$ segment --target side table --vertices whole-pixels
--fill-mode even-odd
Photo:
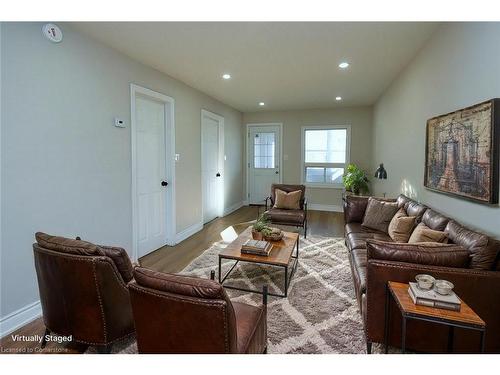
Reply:
[[[480,351],[484,353],[485,345],[485,339],[486,323],[462,300],[460,311],[454,311],[419,305],[414,304],[408,292],[409,284],[389,281],[387,285],[385,308],[385,328],[384,337],[385,353],[388,353],[388,345],[390,324],[390,299],[392,298],[396,303],[400,311],[402,317],[401,340],[401,350],[405,354],[406,338],[406,331],[407,321],[412,319],[441,324],[449,327],[448,342],[448,352],[453,352],[454,330],[455,327],[480,331]]]

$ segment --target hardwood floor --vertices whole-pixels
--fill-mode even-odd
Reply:
[[[213,244],[221,239],[220,233],[231,225],[238,234],[247,227],[245,223],[256,219],[259,213],[259,206],[245,206],[225,217],[216,219],[205,225],[201,231],[173,247],[165,246],[144,257],[139,260],[141,266],[164,272],[178,272],[185,268],[190,262]],[[39,318],[0,340],[0,353],[83,353],[87,346],[75,343],[63,345],[51,342],[41,351],[39,342],[28,342],[14,341],[11,335],[43,335],[45,330],[42,318]],[[319,211],[308,211],[308,235],[339,237],[343,236],[343,217],[342,213]]]

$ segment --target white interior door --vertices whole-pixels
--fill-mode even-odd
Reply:
[[[143,256],[165,245],[167,240],[166,211],[166,173],[165,104],[148,97],[137,95],[135,99],[136,130],[136,173],[137,235],[138,257]]]
[[[202,172],[203,216],[203,222],[206,223],[214,219],[222,214],[222,191],[223,187],[222,180],[222,170],[223,162],[222,158],[223,150],[223,140],[222,136],[223,122],[223,118],[207,111],[202,111]]]
[[[280,162],[281,158],[281,146],[280,142],[281,136],[281,127],[278,125],[272,125],[264,126],[250,125],[249,130],[247,147],[248,153],[248,199],[250,204],[263,204],[266,197],[270,196],[271,186],[274,183],[279,183],[281,180]]]

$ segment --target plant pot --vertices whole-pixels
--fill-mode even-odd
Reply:
[[[252,238],[255,240],[259,240],[259,241],[263,240],[264,237],[262,233],[254,230],[252,230]]]

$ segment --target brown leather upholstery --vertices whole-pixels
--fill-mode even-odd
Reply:
[[[136,331],[138,349],[140,353],[263,353],[267,346],[266,308],[231,302],[222,286],[215,281],[178,275],[166,274],[138,267],[134,271],[135,281],[129,284]]]
[[[305,191],[306,187],[303,185],[273,184],[271,185],[271,195],[266,200],[266,212],[272,224],[302,227],[304,228],[304,236],[307,237],[307,202],[305,198]],[[288,193],[294,191],[301,191],[300,206],[300,210],[274,208],[275,198],[277,189],[284,191]],[[267,209],[267,202],[269,199],[271,203],[271,208]]]
[[[115,264],[111,258],[105,255],[101,255],[100,247],[87,242],[52,236],[38,233],[37,238],[38,242],[33,245],[35,263],[44,322],[48,330],[59,335],[72,335],[75,341],[96,346],[108,352],[110,344],[134,333],[134,327],[129,295],[126,282],[119,272]]]
[[[381,241],[367,240],[367,246],[368,258],[400,262],[439,266],[459,268],[466,268],[469,263],[469,252],[461,246],[452,244],[429,243],[425,244],[389,243]]]
[[[471,261],[470,268],[489,270],[493,268],[496,256],[498,251],[498,247],[492,246],[488,246],[489,242],[489,238],[484,234],[472,231],[464,227],[452,219],[448,223],[445,229],[449,236],[449,240],[464,247],[470,251]],[[490,243],[494,245],[494,240]]]
[[[417,217],[422,215],[422,222],[433,230],[447,231],[450,241],[449,245],[393,243],[389,238],[384,238],[384,233],[368,230],[360,226],[367,206],[362,204],[368,198],[348,196],[344,199],[345,233],[356,295],[365,326],[367,342],[383,342],[385,312],[384,307],[386,286],[388,281],[410,282],[418,273],[429,273],[435,277],[447,279],[454,283],[457,294],[475,310],[487,324],[486,343],[486,351],[500,353],[500,342],[496,338],[500,336],[500,271],[500,242],[466,228],[438,212],[412,200],[401,194],[397,199],[398,205]],[[416,350],[430,352],[439,352],[446,351],[448,330],[434,325],[430,330],[428,324],[420,322],[412,322],[407,331],[407,347]],[[459,352],[477,352],[479,348],[479,337],[477,333],[458,329],[455,334],[454,348]],[[399,312],[392,305],[391,331],[390,344],[397,347],[400,345],[401,322]],[[484,268],[488,271],[473,268]]]
[[[433,230],[441,231],[445,231],[444,230],[450,219],[447,217],[431,209],[427,209],[423,215],[422,220],[423,223],[428,227]]]
[[[304,210],[290,210],[284,209],[272,208],[267,211],[269,217],[272,223],[279,223],[284,225],[288,224],[293,225],[301,225],[304,223],[306,214]]]

